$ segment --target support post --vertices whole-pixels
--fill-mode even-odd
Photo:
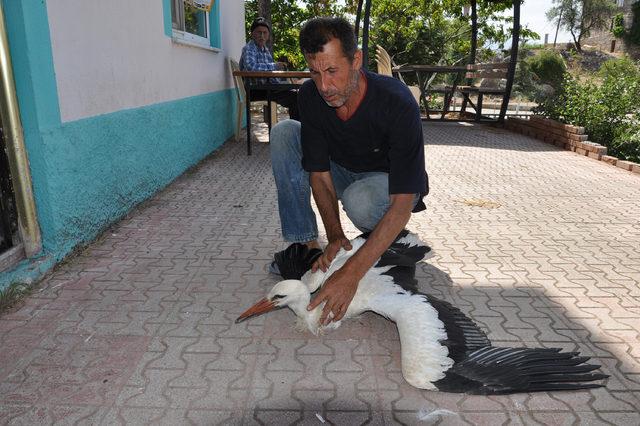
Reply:
[[[499,116],[498,122],[503,123],[507,110],[515,75],[516,68],[517,64],[519,43],[520,39],[520,0],[513,0],[513,24],[510,63],[508,68],[506,85]]]
[[[369,26],[370,16],[371,0],[366,0],[365,7],[363,27],[363,41],[362,45],[363,57],[363,68],[368,71],[368,56],[369,34]]]
[[[0,111],[3,128],[6,137],[7,153],[10,171],[12,177],[18,218],[18,227],[26,257],[32,257],[40,252],[42,247],[40,230],[38,225],[34,198],[32,190],[32,183],[24,140],[23,128],[20,118],[19,106],[16,93],[9,47],[8,36],[2,3],[0,1]]]
[[[472,28],[471,26],[472,35],[469,59],[468,64],[474,64],[476,60],[477,49],[478,27],[477,4],[477,0],[471,0],[471,10]]]
[[[363,0],[358,0],[358,4],[356,16],[355,27],[355,33],[356,45],[358,45],[359,35],[359,30],[361,18],[363,2]]]

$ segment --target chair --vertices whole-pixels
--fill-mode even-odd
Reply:
[[[246,98],[246,93],[242,77],[236,76],[233,75],[234,71],[240,71],[239,63],[233,59],[229,58],[228,61],[230,70],[233,78],[236,91],[236,98],[237,102],[236,113],[236,123],[235,140],[239,141],[242,123],[243,112],[245,108]],[[251,119],[248,116],[247,119]]]
[[[378,45],[376,48],[376,52],[377,70],[378,74],[392,76],[392,68],[391,59],[388,53],[385,49]]]
[[[379,44],[376,48],[376,58],[378,74],[390,76],[393,76],[392,69],[395,65],[387,51],[382,47]],[[408,87],[419,106],[421,102],[421,92],[419,86],[408,86]],[[399,73],[399,78],[404,84],[404,81]]]
[[[246,109],[246,91],[243,78],[238,76],[234,76],[232,72],[240,70],[239,63],[235,60],[231,58],[228,58],[229,67],[234,81],[234,85],[236,89],[237,106],[236,109],[236,123],[235,140],[239,141],[242,125],[243,111]],[[270,109],[271,114],[269,118],[271,126],[275,125],[277,122],[277,106],[276,102],[271,102]],[[250,120],[249,116],[246,120]]]

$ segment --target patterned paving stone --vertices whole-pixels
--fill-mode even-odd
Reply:
[[[497,346],[560,347],[592,356],[610,376],[604,389],[485,397],[423,391],[409,386],[401,376],[398,334],[394,324],[374,314],[366,314],[321,337],[295,329],[293,313],[283,310],[235,325],[234,318],[266,293],[278,279],[266,270],[272,254],[286,246],[281,237],[267,143],[254,145],[254,155],[247,157],[242,143],[230,142],[102,234],[97,240],[49,274],[21,306],[0,316],[0,424],[248,424],[396,424],[491,425],[640,424],[640,393],[640,179],[633,174],[501,129],[475,125],[425,123],[425,150],[431,185],[427,212],[412,216],[409,226],[433,248],[433,257],[417,267],[421,290],[452,303],[480,324]],[[359,232],[347,223],[346,234],[354,238]]]

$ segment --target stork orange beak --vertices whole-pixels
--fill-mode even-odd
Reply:
[[[235,323],[239,323],[251,317],[261,315],[268,312],[272,311],[278,308],[273,301],[263,298],[243,313],[236,319]]]

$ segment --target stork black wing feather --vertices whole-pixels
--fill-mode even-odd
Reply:
[[[575,352],[562,352],[558,349],[528,348],[505,348],[485,347],[470,353],[465,359],[456,363],[447,373],[446,377],[434,384],[441,390],[464,392],[475,394],[494,394],[575,389],[586,389],[602,386],[601,384],[585,383],[606,378],[604,374],[590,374],[600,366],[582,363],[589,358],[580,356]]]
[[[390,246],[382,255],[380,259],[375,266],[380,267],[391,265],[398,266],[415,266],[416,263],[425,258],[425,257],[431,250],[431,248],[425,245],[411,245],[394,241]]]
[[[418,292],[418,282],[415,277],[415,273],[416,269],[415,264],[410,266],[395,266],[391,268],[387,271],[382,274],[384,275],[388,275],[392,277],[395,284],[399,285],[400,287],[409,292],[414,294]]]
[[[300,279],[312,267],[313,263],[322,253],[322,251],[318,249],[309,249],[305,244],[297,243],[293,243],[284,250],[275,254],[274,258],[279,270],[281,276],[285,279]]]
[[[394,241],[389,247],[381,256],[380,260],[376,263],[375,267],[380,267],[392,265],[395,266],[401,266],[414,267],[417,262],[424,259],[431,250],[431,248],[423,243],[416,237],[415,244],[409,244],[404,242],[400,242],[400,240],[410,235],[410,231],[406,230],[401,231]],[[370,233],[363,233],[360,237],[367,239],[370,235]]]
[[[440,342],[447,347],[449,351],[449,356],[456,362],[463,360],[467,354],[475,350],[492,345],[483,330],[474,322],[457,308],[449,303],[429,295],[423,294],[426,298],[427,302],[436,309],[439,318],[443,323],[448,338]]]

